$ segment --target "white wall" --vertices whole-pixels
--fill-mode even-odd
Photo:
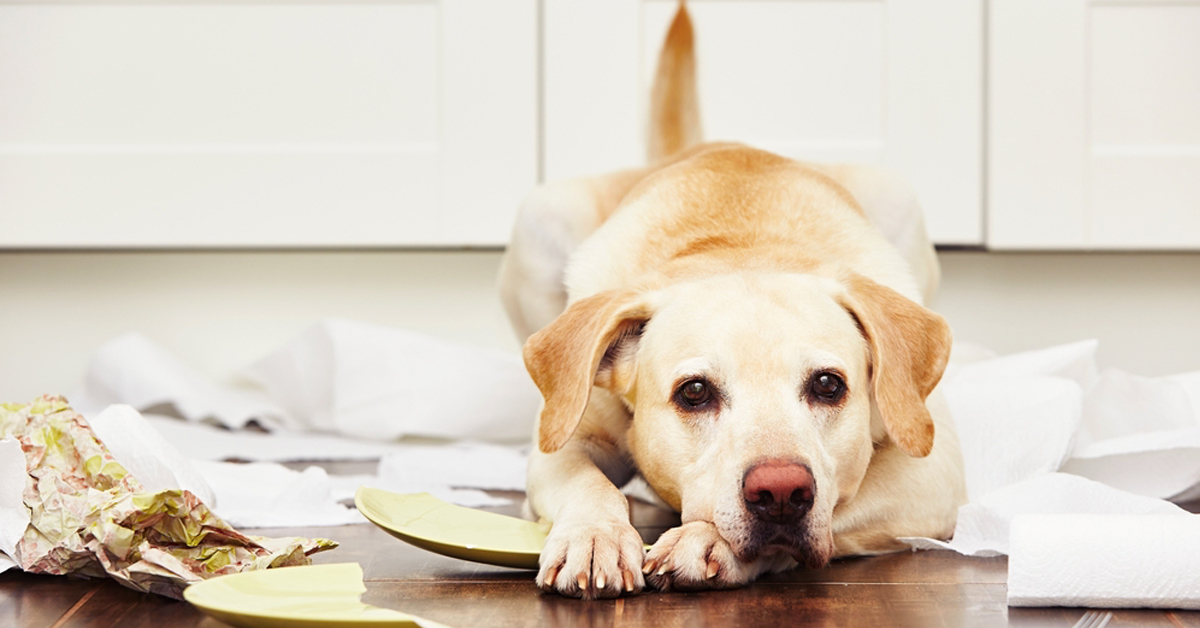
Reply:
[[[318,318],[337,316],[407,327],[455,340],[517,351],[517,344],[509,329],[494,287],[500,254],[496,252],[249,252],[23,253],[2,252],[0,262],[0,400],[23,400],[46,392],[69,393],[83,373],[89,355],[100,343],[128,331],[140,331],[201,372],[221,380],[277,347]]]
[[[494,289],[500,252],[368,251],[364,252],[194,252],[83,253],[0,252],[0,401],[23,401],[45,392],[68,393],[74,388],[92,350],[106,340],[131,329],[142,332],[203,373],[222,381],[321,317],[339,316],[407,327],[457,341],[518,351]],[[1150,376],[1200,369],[1200,254],[1053,254],[953,252],[942,254],[944,281],[937,308],[950,319],[957,336],[1007,353],[1092,337],[1100,338],[1100,362]]]
[[[1094,337],[1100,339],[1098,358],[1101,367],[1116,367],[1149,377],[1200,369],[1200,253],[999,253],[955,252],[941,254],[943,284],[935,308],[951,321],[956,338],[975,342],[1003,353],[1025,350]]]

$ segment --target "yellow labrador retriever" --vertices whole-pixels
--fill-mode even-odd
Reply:
[[[650,167],[541,186],[524,202],[501,273],[502,294],[516,330],[525,340],[524,361],[544,398],[528,472],[528,507],[553,525],[540,561],[539,588],[586,599],[639,592],[644,586],[683,590],[740,586],[762,574],[802,565],[818,568],[837,556],[902,550],[898,536],[950,536],[965,493],[960,450],[946,407],[936,390],[952,343],[947,323],[920,303],[937,287],[937,265],[912,194],[904,184],[872,168],[811,166],[737,144],[699,144],[691,25],[682,4],[665,42],[654,87]],[[647,554],[629,519],[628,502],[618,489],[639,473],[662,499],[681,513],[682,525],[665,533]]]

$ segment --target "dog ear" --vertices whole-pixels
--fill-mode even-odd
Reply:
[[[901,450],[914,457],[924,457],[931,452],[934,436],[934,424],[924,401],[941,378],[948,359],[952,341],[950,329],[944,318],[889,288],[860,275],[851,273],[841,280],[848,290],[843,296],[843,304],[857,320],[868,342],[871,355],[871,381],[873,395],[888,435]]]
[[[549,454],[561,448],[576,430],[588,403],[592,387],[597,384],[598,376],[604,365],[611,366],[625,341],[638,332],[650,315],[649,306],[637,293],[621,291],[607,291],[574,302],[549,325],[532,335],[524,345],[523,355],[527,369],[545,399],[538,423],[539,450]]]

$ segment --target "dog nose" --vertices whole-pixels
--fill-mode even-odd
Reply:
[[[752,466],[743,479],[743,496],[747,509],[759,519],[780,524],[792,523],[805,516],[812,507],[815,491],[815,482],[808,466],[782,460],[769,460]]]

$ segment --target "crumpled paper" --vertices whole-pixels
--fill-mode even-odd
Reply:
[[[261,387],[266,396],[286,410],[285,427],[390,441],[404,436],[497,441],[527,441],[542,398],[527,374],[520,357],[511,353],[448,342],[409,330],[349,320],[322,320],[246,370],[244,375]]]
[[[14,442],[19,443],[23,472],[0,475],[0,498],[12,492],[14,484],[22,487],[22,502],[17,509],[5,508],[0,520],[0,546],[24,571],[57,575],[70,574],[93,577],[109,576],[132,589],[179,598],[188,583],[218,575],[272,567],[307,564],[309,554],[337,546],[327,539],[269,538],[242,535],[217,517],[189,490],[172,489],[150,492],[112,456],[81,415],[73,411],[62,397],[45,396],[31,404],[0,404],[0,441],[7,444],[0,452],[0,470],[14,466]],[[11,520],[25,517],[28,522],[18,537],[9,536],[16,529]]]
[[[126,404],[143,411],[153,408],[168,408],[183,418],[194,421],[211,421],[231,429],[241,428],[252,422],[269,429],[284,423],[284,410],[257,391],[219,385],[204,377],[143,335],[131,332],[117,337],[101,345],[94,353],[85,372],[83,388],[70,395],[76,409],[87,416],[91,416],[114,404]]]
[[[961,507],[952,540],[903,539],[916,548],[954,550],[967,555],[988,556],[1009,552],[1009,528],[1014,516],[1043,514],[1186,515],[1185,511],[1165,499],[1184,503],[1200,492],[1200,373],[1146,379],[1116,370],[1098,371],[1095,361],[1096,341],[1086,341],[1000,357],[989,357],[976,352],[972,360],[954,362],[948,369],[941,385],[955,421],[963,452],[969,503]]]
[[[321,320],[245,370],[238,386],[221,386],[208,380],[142,335],[132,333],[110,340],[96,351],[88,367],[82,389],[71,397],[82,412],[89,416],[112,404],[128,404],[142,411],[165,409],[189,421],[207,421],[237,430],[252,422],[268,430],[310,431],[383,441],[406,437],[478,440],[496,442],[528,442],[541,399],[518,354],[450,342],[408,330],[349,320]]]

